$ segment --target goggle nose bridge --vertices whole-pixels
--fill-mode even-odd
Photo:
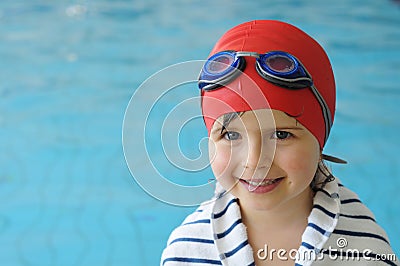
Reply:
[[[243,57],[248,56],[258,58],[256,59],[260,58],[260,54],[255,52],[239,51],[237,53],[236,51],[236,56],[239,57]]]

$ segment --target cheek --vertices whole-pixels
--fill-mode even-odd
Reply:
[[[319,152],[312,149],[303,149],[299,148],[283,156],[281,162],[287,167],[284,167],[287,173],[292,175],[294,174],[304,179],[309,179],[311,180],[314,176],[315,172],[316,172],[319,159]]]
[[[230,191],[236,184],[236,180],[233,175],[235,168],[237,164],[235,161],[237,156],[233,156],[233,154],[229,148],[224,148],[218,149],[217,147],[214,157],[213,161],[211,161],[211,167],[215,176],[219,183],[225,190]]]
[[[211,165],[213,172],[217,179],[218,178],[222,177],[225,175],[229,172],[231,157],[231,153],[229,149],[214,146],[209,149],[209,154]]]
[[[222,144],[217,142],[214,146],[209,146],[209,154],[211,163],[211,167],[215,176],[224,189],[229,190],[235,185],[236,180],[234,176],[235,169],[237,166],[240,159],[239,152],[231,150],[231,146]]]
[[[308,151],[301,150],[296,153],[293,154],[292,159],[291,159],[289,164],[291,169],[298,170],[310,168],[310,166],[312,166],[317,164],[317,160],[316,156],[313,155],[315,154]]]

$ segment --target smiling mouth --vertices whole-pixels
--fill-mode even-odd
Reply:
[[[268,186],[276,183],[283,179],[283,177],[278,177],[280,178],[270,179],[260,179],[262,180],[254,179],[249,180],[243,179],[239,179],[239,180],[244,182],[248,184],[248,185],[253,187]]]

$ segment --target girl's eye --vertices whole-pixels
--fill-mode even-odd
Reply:
[[[224,133],[223,136],[226,140],[231,140],[229,141],[236,140],[237,140],[241,138],[241,137],[240,133],[233,131],[228,131]]]
[[[290,132],[284,131],[275,131],[273,137],[274,138],[280,140],[284,140],[289,138],[293,136]]]

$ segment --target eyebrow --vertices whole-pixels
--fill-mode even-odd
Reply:
[[[297,127],[288,127],[284,126],[282,127],[276,127],[276,130],[304,130],[303,128]]]
[[[222,127],[222,125],[220,126],[219,124],[218,126],[212,127],[212,129],[210,133],[214,133],[218,131],[221,131]]]
[[[226,131],[228,130],[228,126],[226,127],[224,127],[221,125],[222,126],[214,127],[213,128],[210,133],[210,134],[214,134],[216,133],[220,134],[223,129],[227,130]],[[230,130],[234,130],[236,129],[231,127]]]
[[[273,129],[276,130],[281,131],[284,130],[304,130],[303,128],[290,126],[283,126],[281,127],[277,127]],[[211,130],[211,134],[215,134],[216,133],[220,134],[220,133],[223,128],[222,126],[217,126],[219,127],[215,127]],[[236,128],[232,127],[228,129],[228,127],[226,127],[225,130],[230,131],[238,130]]]

